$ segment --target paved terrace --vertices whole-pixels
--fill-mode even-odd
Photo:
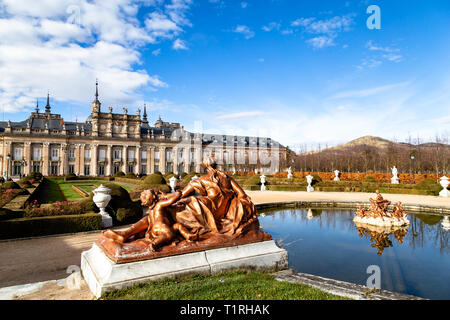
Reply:
[[[100,234],[100,230],[91,232],[57,236],[51,236],[27,239],[0,241],[0,288],[12,286],[58,279],[67,278],[66,268],[71,265],[80,266],[81,252],[89,249]],[[305,192],[246,191],[255,204],[291,201],[346,201],[367,202],[370,197],[374,198],[374,194],[368,193],[318,192],[309,193]],[[450,198],[426,196],[395,194],[385,194],[385,198],[389,199],[392,203],[400,201],[405,205],[420,205],[450,208]]]

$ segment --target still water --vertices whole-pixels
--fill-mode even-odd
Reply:
[[[393,234],[376,227],[369,228],[358,226],[353,222],[354,210],[340,209],[289,209],[261,212],[260,222],[265,232],[270,233],[279,246],[285,248],[289,255],[289,266],[296,271],[364,285],[373,272],[367,273],[367,268],[371,265],[379,265],[381,272],[381,289],[408,294],[431,299],[450,299],[450,249],[449,245],[450,231],[446,231],[441,224],[443,217],[438,215],[418,214],[407,214],[411,224],[407,228],[397,229]]]

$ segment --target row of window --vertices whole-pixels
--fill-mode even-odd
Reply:
[[[257,160],[257,152],[250,152],[250,154],[236,151],[234,154],[234,159],[244,159],[244,157],[249,156],[253,160]],[[14,149],[13,156],[14,160],[23,160],[23,149],[19,147]],[[59,153],[60,149],[56,148],[51,148],[50,155],[52,161],[59,161]],[[122,150],[118,149],[113,149],[113,161],[122,161]],[[33,148],[33,156],[32,160],[39,161],[41,160],[41,148]],[[98,157],[99,161],[105,161],[107,149],[98,149]],[[135,156],[135,149],[128,149],[127,155],[127,159],[134,162]],[[224,150],[223,155],[223,161],[227,163],[231,161],[231,154]],[[172,162],[172,150],[166,150],[165,157],[168,162]],[[69,149],[68,156],[70,160],[75,159],[75,149]],[[184,158],[184,151],[180,150],[178,153],[178,162],[183,162]],[[84,154],[84,159],[91,159],[90,149],[85,149]],[[141,150],[141,160],[147,160],[147,150]],[[154,151],[155,162],[158,162],[160,158],[160,151]],[[189,162],[194,162],[194,151],[190,151]],[[211,153],[210,151],[203,151],[203,157]]]

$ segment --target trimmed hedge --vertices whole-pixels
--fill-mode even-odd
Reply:
[[[23,212],[21,211],[15,211],[4,208],[1,208],[0,211],[0,221],[12,219],[21,218],[23,217]]]
[[[163,185],[167,184],[166,180],[165,179],[162,175],[155,173],[156,174],[152,174],[146,177],[143,182],[146,185]]]
[[[60,216],[55,216],[32,218],[22,218],[0,221],[0,239],[7,239],[29,237],[69,233],[97,230],[101,229],[102,225],[102,220],[100,215],[95,213],[85,213],[87,214]]]
[[[120,182],[128,183],[132,184],[136,184],[137,185],[141,183],[142,181],[142,180],[134,178],[117,177],[116,176],[115,181]]]

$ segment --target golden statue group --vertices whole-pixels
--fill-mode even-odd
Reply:
[[[202,163],[207,173],[203,176],[190,182],[183,190],[168,194],[151,190],[145,190],[141,195],[142,205],[149,207],[148,215],[127,229],[122,231],[105,230],[97,243],[109,257],[117,263],[135,261],[222,247],[267,240],[271,240],[271,236],[260,229],[257,212],[251,200],[233,178],[216,169],[216,162],[214,156],[206,156]]]
[[[392,212],[388,212],[388,207],[391,203],[390,201],[383,198],[381,194],[376,190],[377,195],[376,199],[370,199],[370,205],[369,209],[359,206],[355,216],[353,220],[355,223],[359,223],[373,225],[388,227],[392,227],[409,225],[409,221],[405,212],[402,207],[402,203],[398,202],[394,207]]]

